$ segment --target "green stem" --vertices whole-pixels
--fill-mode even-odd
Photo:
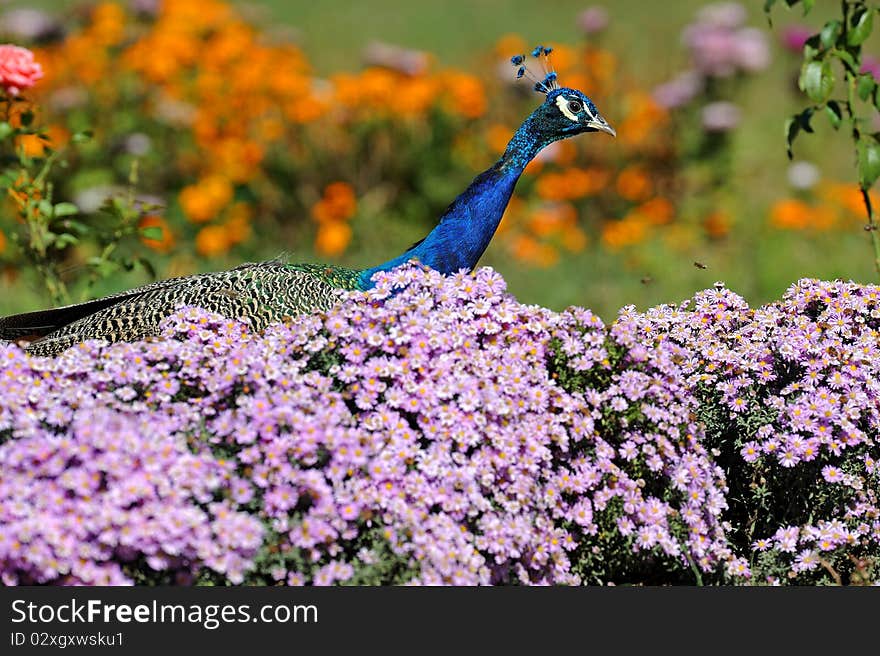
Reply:
[[[686,553],[686,557],[689,564],[695,576],[697,586],[703,586],[703,582],[701,573],[697,565],[694,561],[690,553]]]
[[[878,235],[878,226],[875,220],[869,189],[860,184],[859,186],[866,211],[867,219],[865,230],[869,233],[873,249],[875,268],[880,275],[880,235]],[[844,73],[847,90],[847,110],[849,115],[851,127],[851,134],[854,144],[858,144],[861,137],[859,127],[859,118],[855,112],[855,104],[856,76],[848,67],[844,65]],[[843,22],[843,32],[845,37],[848,28],[848,15],[849,5],[846,0],[842,0]]]
[[[864,229],[869,232],[873,246],[874,256],[874,262],[876,270],[880,275],[880,235],[878,235],[878,226],[875,220],[872,204],[870,199],[869,190],[861,186],[860,188],[867,215],[867,223]]]

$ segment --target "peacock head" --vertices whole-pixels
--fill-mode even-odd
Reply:
[[[545,102],[535,110],[530,118],[532,129],[538,129],[542,141],[550,142],[570,137],[581,133],[601,131],[616,137],[616,132],[601,115],[592,100],[579,90],[560,86],[557,81],[557,74],[553,71],[549,58],[552,48],[538,45],[532,52],[532,56],[540,60],[543,67],[543,77],[536,77],[525,64],[525,55],[517,55],[511,58],[511,62],[517,69],[517,78],[527,77],[533,81],[535,90],[546,95]]]

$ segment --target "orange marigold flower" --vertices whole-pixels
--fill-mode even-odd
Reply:
[[[268,142],[272,142],[277,141],[283,138],[285,130],[285,126],[283,121],[276,117],[270,117],[266,116],[259,120],[257,124],[257,130],[261,141]]]
[[[572,47],[562,44],[558,44],[553,47],[551,59],[553,67],[560,75],[566,74],[574,67],[577,62],[577,52]]]
[[[330,204],[325,201],[326,200],[321,199],[311,207],[311,216],[317,223],[322,224],[339,220],[333,214]]]
[[[646,238],[648,226],[647,222],[641,217],[635,214],[629,214],[622,220],[609,222],[604,225],[602,231],[602,240],[605,245],[614,250],[640,243]]]
[[[812,208],[811,221],[811,226],[818,230],[827,230],[833,228],[837,220],[837,215],[833,208],[823,204]]]
[[[70,138],[70,132],[63,126],[54,122],[46,128],[45,131],[49,138],[50,146],[57,149],[66,145]]]
[[[328,221],[320,224],[315,242],[315,248],[318,253],[325,256],[334,257],[339,255],[344,252],[351,240],[352,235],[352,231],[349,225],[341,221]]]
[[[333,93],[328,89],[312,90],[308,93],[304,94],[285,103],[283,109],[286,117],[295,123],[304,124],[311,123],[327,115],[333,106]]]
[[[812,208],[806,203],[800,200],[794,199],[785,199],[776,202],[772,207],[770,212],[771,224],[778,228],[791,229],[803,229],[809,226]]]
[[[596,167],[586,169],[572,168],[568,170],[567,177],[567,182],[570,192],[571,198],[578,198],[595,194],[603,189],[607,184],[610,175],[605,171]]]
[[[533,261],[537,255],[540,245],[538,241],[533,237],[526,235],[518,235],[512,242],[511,247],[513,255],[516,259],[523,261]]]
[[[36,134],[19,135],[15,140],[16,146],[21,148],[27,157],[39,157],[43,156],[48,145],[47,141]]]
[[[388,107],[395,94],[400,75],[385,68],[371,67],[361,72],[359,83],[359,96],[358,105],[366,104],[378,108]]]
[[[720,210],[716,210],[705,217],[703,224],[706,231],[707,235],[713,238],[721,238],[726,236],[730,232],[731,220],[729,215],[725,212]]]
[[[569,226],[564,229],[562,236],[563,238],[563,246],[569,251],[573,253],[578,253],[583,251],[587,245],[589,240],[585,232],[576,226]]]
[[[60,125],[54,124],[42,131],[45,137],[35,134],[21,135],[16,138],[16,146],[22,148],[26,156],[31,157],[41,157],[45,155],[48,148],[60,148],[69,140],[69,132]]]
[[[568,193],[565,183],[566,179],[564,174],[560,173],[550,172],[543,175],[536,181],[536,192],[542,198],[548,200],[560,200],[568,197]]]
[[[42,189],[34,184],[32,180],[22,171],[11,186],[7,188],[7,193],[10,199],[18,205],[17,211],[20,213],[24,211],[30,201],[34,200],[38,201],[42,199]],[[18,220],[22,220],[21,216],[17,216]]]
[[[252,234],[251,225],[249,221],[239,217],[236,217],[229,220],[224,224],[226,228],[228,238],[231,245],[239,244],[248,240]]]
[[[343,181],[337,181],[326,186],[324,190],[324,198],[333,208],[337,216],[344,219],[350,218],[354,214],[357,204],[355,191],[351,185]]]
[[[478,118],[486,112],[487,104],[485,90],[481,81],[473,75],[455,72],[445,73],[445,85],[451,101],[451,110],[467,118]]]
[[[557,249],[550,244],[540,244],[538,252],[534,262],[538,266],[544,268],[549,268],[557,264],[559,260],[559,253]]]
[[[673,205],[668,199],[661,197],[657,197],[643,203],[634,210],[647,219],[653,224],[657,225],[669,223],[672,219],[674,214],[674,209]]]
[[[440,89],[436,79],[423,76],[407,78],[401,83],[393,96],[392,108],[401,115],[420,115],[427,111],[435,100]]]
[[[347,182],[334,182],[325,187],[322,199],[315,204],[312,209],[312,216],[317,222],[322,223],[344,221],[352,217],[356,211],[357,203],[356,196],[353,188]]]
[[[560,228],[560,214],[551,207],[545,207],[537,210],[532,214],[529,223],[529,228],[534,235],[538,237],[547,237],[557,232]]]
[[[229,184],[229,182],[242,183],[250,181],[255,176],[264,157],[263,147],[258,143],[252,140],[243,140],[236,138],[227,138],[216,141],[209,149],[213,157],[210,169],[224,172],[215,176]]]
[[[145,245],[155,251],[164,253],[170,251],[175,242],[174,237],[169,224],[163,217],[156,215],[147,215],[142,217],[138,224],[138,228],[158,228],[161,232],[161,238],[151,238],[141,235],[140,239]]]
[[[820,189],[820,194],[825,200],[833,202],[843,207],[846,211],[860,220],[864,220],[866,214],[866,210],[862,193],[858,185],[839,183],[824,183]],[[876,192],[870,191],[870,199],[873,207],[876,211],[880,197]]]
[[[492,151],[500,154],[504,152],[508,144],[514,133],[514,130],[505,125],[497,123],[493,123],[486,129],[486,142]]]
[[[511,250],[514,257],[520,261],[524,262],[531,265],[545,268],[553,266],[558,262],[559,254],[556,248],[550,244],[542,243],[533,237],[528,235],[520,235],[511,242]]]
[[[496,234],[500,235],[509,231],[521,221],[525,211],[525,203],[518,195],[512,195],[504,212],[502,220],[498,227]]]
[[[655,102],[651,95],[643,91],[630,91],[624,97],[624,105],[627,109],[626,116],[617,124],[618,139],[624,146],[636,146],[643,145],[656,130],[668,121],[668,113]]]
[[[195,245],[197,253],[205,257],[215,257],[223,254],[227,252],[231,246],[228,233],[225,227],[220,225],[209,225],[200,229],[196,236]]]
[[[616,183],[616,188],[619,195],[625,199],[636,202],[642,201],[648,198],[652,191],[652,185],[650,177],[640,166],[629,166],[619,173]]]
[[[7,243],[7,239],[4,232],[0,229],[0,253],[4,252],[6,248]]]
[[[253,212],[251,206],[243,202],[237,202],[228,210],[225,225],[227,233],[230,243],[234,245],[247,240],[251,234],[251,223]]]
[[[103,2],[94,7],[91,17],[91,23],[88,28],[88,32],[98,45],[105,47],[116,45],[122,41],[124,37],[126,16],[124,9],[116,2]]]
[[[193,222],[200,223],[208,221],[215,217],[233,198],[233,189],[231,183],[224,177],[217,175],[211,175],[204,178],[195,184],[184,187],[179,194],[179,201],[188,218]]]
[[[519,34],[511,33],[507,33],[499,38],[494,47],[495,52],[499,57],[507,59],[517,54],[524,54],[528,48],[526,41]]]
[[[524,175],[534,175],[539,173],[544,167],[544,160],[539,157],[536,157],[529,162],[526,166],[524,170]]]
[[[611,81],[615,78],[617,67],[617,59],[615,55],[609,51],[601,48],[591,47],[587,47],[584,51],[582,57],[583,68],[586,72],[590,82],[586,88],[593,90],[593,94],[600,95],[603,90],[607,89]]]

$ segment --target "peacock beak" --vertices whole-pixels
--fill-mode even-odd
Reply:
[[[609,134],[613,137],[616,137],[616,130],[609,125],[604,119],[600,118],[599,119],[590,121],[587,123],[588,127],[592,128],[599,131],[605,132]]]

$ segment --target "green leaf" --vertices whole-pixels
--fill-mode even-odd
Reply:
[[[826,23],[820,33],[820,42],[823,47],[827,49],[834,47],[842,30],[842,25],[840,21],[836,20],[831,20]]]
[[[785,130],[787,149],[787,154],[790,160],[793,158],[793,144],[795,139],[802,130],[809,133],[813,132],[810,122],[815,109],[814,107],[810,107],[800,113],[789,118],[785,124]]]
[[[47,200],[40,200],[38,206],[39,212],[43,215],[48,217],[52,216],[52,211],[53,209],[51,203]]]
[[[803,56],[805,61],[811,61],[817,57],[822,51],[819,34],[814,34],[805,41],[803,48]]]
[[[833,90],[835,80],[830,64],[827,60],[806,62],[802,69],[801,75],[799,81],[799,86],[813,102],[820,103],[824,103],[830,96]]]
[[[857,150],[858,154],[858,166],[860,186],[864,189],[870,188],[880,175],[880,144],[872,137],[865,137],[859,141]]]
[[[87,130],[75,133],[71,138],[73,143],[83,143],[87,142],[91,140],[93,135],[92,132]]]
[[[845,50],[839,49],[835,49],[832,54],[841,60],[841,61],[852,74],[857,75],[860,67],[856,62],[856,61],[852,54]]]
[[[804,16],[812,9],[815,0],[785,0],[786,5],[791,8],[800,3],[802,3],[804,8]],[[771,11],[772,7],[776,4],[777,0],[765,0],[764,5],[764,11],[767,16],[768,22],[772,27]]]
[[[4,121],[5,122],[0,122],[0,139],[4,139],[14,133],[14,129],[9,123]]]
[[[830,100],[825,107],[825,111],[832,126],[835,130],[839,128],[842,122],[843,114],[840,105],[837,101]]]
[[[62,249],[69,245],[71,245],[79,243],[79,239],[74,235],[67,233],[62,233],[57,236],[55,243],[55,248]]]
[[[68,218],[63,223],[64,227],[69,230],[73,230],[80,234],[80,235],[84,235],[90,232],[90,228],[87,224]]]
[[[847,45],[852,46],[859,46],[870,36],[873,26],[873,12],[864,7],[860,7],[853,15],[850,21],[850,28],[847,33]]]
[[[146,239],[160,241],[163,239],[164,233],[163,228],[156,226],[149,226],[140,229],[140,234]]]
[[[79,214],[79,209],[75,204],[68,202],[57,203],[54,207],[54,215],[57,217],[69,216]]]
[[[860,99],[864,101],[867,101],[869,97],[873,94],[876,86],[876,82],[871,74],[863,74],[858,77],[857,84],[857,92]]]

